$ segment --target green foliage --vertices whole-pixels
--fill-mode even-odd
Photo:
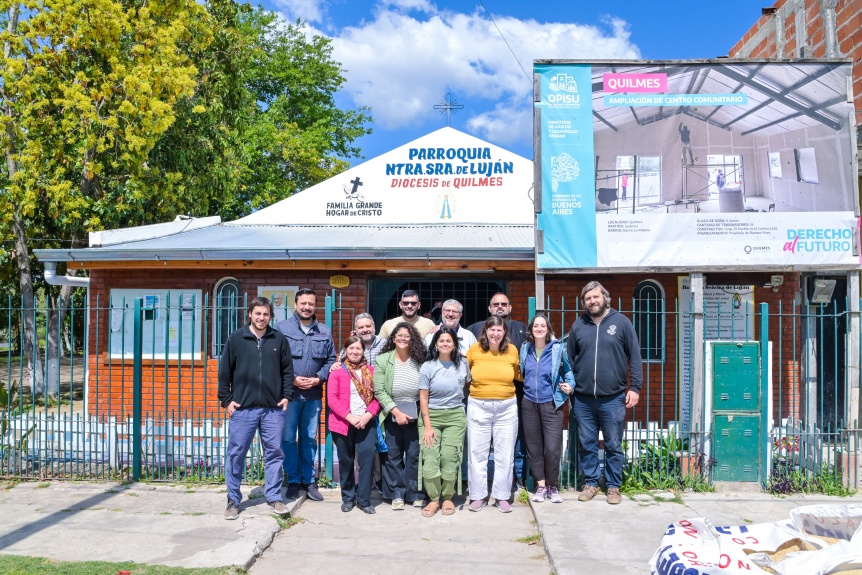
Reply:
[[[805,468],[800,457],[800,437],[787,436],[775,441],[773,445],[773,466],[767,482],[766,491],[770,493],[782,495],[797,493],[817,493],[836,496],[852,496],[856,491],[845,487],[842,475],[835,466],[827,463],[821,464],[819,468],[813,471]]]
[[[7,575],[32,575],[36,573],[43,575],[100,575],[116,573],[124,571],[134,575],[242,575],[248,572],[238,566],[211,568],[202,568],[190,569],[157,565],[147,565],[131,562],[78,562],[56,561],[46,558],[3,555],[0,559],[0,573]]]
[[[676,436],[671,435],[661,439],[657,444],[649,442],[642,444],[640,456],[636,460],[627,462],[623,472],[623,484],[620,489],[627,493],[634,493],[657,489],[662,490],[708,492],[713,490],[702,474],[702,455],[689,450],[688,442]],[[693,460],[694,464],[683,465],[683,460]]]

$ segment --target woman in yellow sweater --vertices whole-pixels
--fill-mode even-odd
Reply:
[[[514,381],[521,379],[518,351],[509,341],[506,323],[495,314],[487,319],[477,343],[467,351],[467,362],[472,378],[467,407],[468,454],[470,511],[478,511],[487,505],[488,489],[487,467],[490,447],[493,441],[494,455],[494,477],[491,493],[500,512],[507,513],[513,511],[511,506],[514,451],[518,426],[518,412]]]

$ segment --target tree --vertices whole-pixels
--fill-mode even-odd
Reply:
[[[370,132],[366,126],[371,120],[368,108],[342,109],[335,104],[335,95],[345,82],[341,65],[333,60],[330,39],[309,35],[304,23],[286,24],[273,12],[228,0],[212,0],[207,3],[213,40],[205,49],[189,53],[199,72],[194,94],[179,101],[175,107],[176,120],[161,137],[149,156],[144,184],[159,197],[171,197],[173,212],[164,214],[163,220],[180,212],[200,216],[216,213],[226,220],[240,217],[335,175],[348,167],[347,159],[361,155],[353,141]]]
[[[273,13],[228,0],[159,0],[45,0],[35,3],[0,0],[0,47],[0,141],[5,161],[0,171],[0,229],[16,238],[8,261],[15,263],[23,307],[33,307],[40,270],[30,255],[30,237],[57,238],[58,244],[38,247],[82,247],[88,231],[162,222],[182,213],[201,216],[217,213],[230,220],[324,180],[347,167],[345,159],[360,155],[353,142],[368,132],[368,109],[341,110],[333,98],[345,81],[340,63],[333,62],[330,41],[318,36],[307,37],[304,24],[285,25]],[[48,309],[48,358],[56,360],[59,350],[58,333],[71,289],[46,286],[42,292]],[[33,312],[22,314],[24,343],[35,391],[42,393],[44,382]]]
[[[0,201],[0,210],[15,238],[15,259],[18,269],[22,299],[26,308],[35,302],[27,228],[41,229],[47,220],[75,247],[81,244],[85,231],[142,220],[161,199],[153,197],[141,186],[149,154],[160,137],[174,122],[174,104],[195,91],[197,72],[188,55],[188,46],[206,47],[211,40],[205,8],[192,0],[164,0],[154,3],[105,0],[46,0],[37,4],[0,0],[0,12],[5,16],[5,29],[0,35],[3,51],[0,67],[0,138],[5,160],[5,190]],[[31,383],[37,393],[43,392],[44,382],[33,313],[24,313],[25,349],[31,368]],[[68,288],[61,290],[58,306],[61,310],[68,297]],[[48,357],[57,352],[49,341]]]
[[[365,126],[371,121],[369,108],[363,107],[353,110],[338,108],[334,97],[345,81],[342,65],[333,60],[331,40],[318,35],[309,36],[303,23],[286,24],[271,12],[260,9],[243,14],[241,21],[243,34],[253,45],[246,68],[246,85],[254,105],[243,136],[244,171],[241,186],[233,197],[225,198],[217,208],[224,218],[238,217],[287,197],[342,172],[350,166],[345,159],[360,156],[360,149],[354,145],[355,140],[372,131]]]

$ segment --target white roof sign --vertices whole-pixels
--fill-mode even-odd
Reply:
[[[446,127],[350,169],[341,174],[231,223],[240,225],[341,224],[413,224],[448,223],[533,224],[533,162],[515,154],[452,128]]]

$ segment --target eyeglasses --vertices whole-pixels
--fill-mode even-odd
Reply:
[[[421,303],[418,301],[400,301],[401,305],[405,306],[414,307],[418,306]]]
[[[490,307],[506,307],[510,306],[510,303],[506,302],[495,302],[490,304]]]
[[[460,315],[463,313],[462,312],[457,310],[451,309],[445,309],[441,312],[445,314],[451,314]]]

